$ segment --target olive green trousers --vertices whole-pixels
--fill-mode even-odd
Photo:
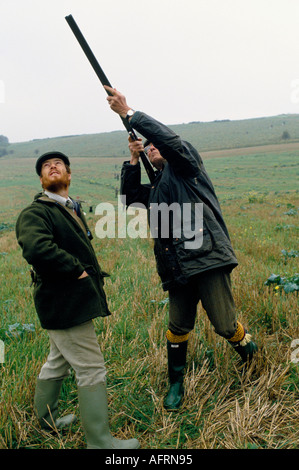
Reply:
[[[168,329],[175,335],[185,335],[193,330],[196,318],[197,308],[200,301],[207,314],[207,315],[217,334],[227,339],[233,337],[237,328],[236,310],[231,288],[231,284],[230,273],[222,269],[215,269],[192,276],[187,284],[182,286],[177,286],[169,291],[169,320]]]

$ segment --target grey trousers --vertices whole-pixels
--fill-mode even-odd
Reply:
[[[198,274],[191,277],[187,285],[177,287],[169,290],[169,330],[176,335],[184,335],[190,332],[194,327],[196,316],[198,303],[201,301],[210,321],[214,327],[216,333],[225,338],[231,338],[235,333],[237,326],[235,307],[234,301],[231,290],[231,285],[230,274],[226,271],[222,269],[215,269]]]
[[[66,329],[60,330],[47,330],[50,340],[50,352],[46,361],[42,367],[39,375],[39,379],[46,380],[54,380],[61,379],[68,376],[70,372],[70,368],[73,368],[78,386],[88,386],[97,384],[106,380],[106,369],[103,356],[95,332],[92,320],[80,325]]]

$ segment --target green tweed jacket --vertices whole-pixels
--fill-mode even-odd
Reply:
[[[63,329],[78,325],[96,317],[110,315],[103,286],[105,273],[101,270],[91,242],[92,237],[83,214],[77,215],[71,210],[39,192],[31,204],[20,213],[16,225],[16,235],[24,257],[33,268],[36,274],[33,296],[36,310],[42,327],[46,329]],[[88,277],[78,279],[84,270],[88,272]]]

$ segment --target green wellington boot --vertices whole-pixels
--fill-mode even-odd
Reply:
[[[245,336],[242,341],[234,343],[229,341],[230,344],[240,356],[242,360],[243,364],[244,363],[250,362],[258,350],[257,344],[253,342],[250,334],[246,333]]]
[[[184,341],[180,343],[172,343],[167,340],[168,366],[168,371],[170,386],[168,393],[165,398],[163,403],[164,407],[167,411],[177,411],[181,405],[184,393],[183,383],[184,375],[184,370],[186,363],[186,358],[188,341]]]
[[[60,391],[63,379],[57,380],[47,380],[37,379],[36,384],[34,400],[34,408],[38,418],[41,428],[47,431],[52,431],[55,429],[61,429],[75,422],[77,418],[74,414],[71,414],[58,418],[58,403]]]
[[[109,426],[107,395],[105,383],[100,383],[92,386],[78,387],[79,406],[82,425],[85,434],[87,445],[87,449],[138,449],[140,446],[139,441],[135,439],[122,440],[112,437]]]

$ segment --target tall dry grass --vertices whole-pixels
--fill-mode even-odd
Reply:
[[[298,258],[290,258],[285,262],[280,250],[297,249],[298,215],[290,216],[285,214],[290,206],[298,207],[297,192],[275,194],[271,193],[249,203],[251,196],[239,193],[224,201],[222,206],[240,266],[232,273],[233,291],[240,320],[248,327],[259,347],[259,353],[249,368],[245,369],[239,365],[236,355],[227,342],[215,334],[200,304],[196,323],[189,342],[183,406],[178,413],[167,413],[163,407],[163,398],[167,390],[166,330],[168,313],[167,294],[162,291],[155,267],[151,240],[141,239],[94,239],[94,246],[103,269],[111,273],[106,282],[106,292],[113,315],[108,318],[95,320],[95,326],[99,341],[106,360],[108,375],[107,380],[111,430],[119,438],[137,436],[143,449],[290,449],[298,448],[299,431],[298,420],[298,365],[291,342],[299,338],[298,317],[298,296],[295,292],[288,294],[264,284],[271,273],[290,275],[298,272]],[[48,353],[48,340],[46,332],[40,328],[33,306],[28,268],[17,245],[13,230],[4,230],[0,235],[1,289],[1,337],[5,344],[5,362],[0,366],[1,378],[0,395],[0,448],[7,449],[25,448],[62,449],[77,449],[86,446],[80,420],[67,431],[53,434],[42,432],[33,413],[33,399],[36,377]],[[79,417],[75,376],[71,375],[63,385],[60,404],[61,414],[73,412]],[[8,337],[5,333],[14,322],[22,324],[34,323],[35,330],[14,338]],[[97,218],[88,213],[89,225],[94,229]]]

